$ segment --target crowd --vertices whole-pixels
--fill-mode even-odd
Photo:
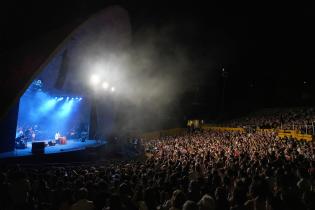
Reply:
[[[0,170],[0,209],[20,209],[85,210],[157,210],[284,210],[308,210],[315,209],[315,148],[312,142],[300,142],[289,139],[278,139],[274,133],[270,132],[242,133],[238,132],[198,131],[180,136],[159,138],[144,142],[147,158],[139,160],[110,160],[101,163],[57,166],[44,166],[40,167],[30,166],[3,166]]]
[[[315,109],[311,107],[306,108],[291,108],[283,109],[285,108],[277,109],[265,109],[255,113],[253,113],[249,116],[235,119],[225,123],[225,125],[235,127],[241,127],[250,125],[251,126],[255,126],[261,128],[265,128],[288,129],[296,129],[305,130],[306,126],[311,127],[315,122]]]

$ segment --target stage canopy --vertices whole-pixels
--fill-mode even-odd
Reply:
[[[2,137],[0,141],[0,151],[5,151],[12,150],[14,145],[15,132],[16,126],[19,100],[26,90],[35,79],[42,81],[46,89],[55,92],[60,91],[75,95],[90,95],[87,91],[86,86],[82,83],[87,77],[96,63],[110,61],[112,54],[118,53],[128,47],[131,40],[131,29],[128,12],[120,6],[112,6],[102,10],[83,20],[76,20],[63,26],[59,29],[51,32],[42,38],[29,43],[17,50],[10,52],[7,56],[7,63],[3,64],[3,69],[1,79],[1,101],[0,105],[1,115],[1,122],[0,126]]]

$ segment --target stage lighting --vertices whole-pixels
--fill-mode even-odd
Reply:
[[[96,85],[100,83],[100,79],[98,75],[92,74],[94,75],[92,75],[90,80],[93,85]]]
[[[74,101],[72,100],[70,100],[64,103],[63,104],[57,111],[57,117],[65,117],[69,116],[74,105]]]
[[[79,100],[80,102],[82,99],[82,97],[80,97]]]
[[[111,87],[111,92],[114,92],[115,91],[115,87]]]
[[[45,114],[49,111],[53,109],[57,102],[57,101],[53,99],[48,99],[50,100],[45,101],[40,107],[38,111],[43,114]]]
[[[69,97],[67,97],[66,99],[68,102],[69,98]]]
[[[107,82],[103,82],[102,85],[102,86],[104,89],[108,89],[109,85]]]

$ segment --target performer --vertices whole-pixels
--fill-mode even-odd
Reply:
[[[32,142],[35,141],[36,134],[32,127],[30,127],[25,133],[25,134],[27,138],[28,139],[32,141]]]
[[[75,129],[71,129],[69,132],[69,139],[73,139],[77,136],[76,135]]]
[[[31,133],[32,141],[33,143],[35,141],[35,137],[36,137],[35,131],[32,130],[32,135]]]
[[[61,136],[59,132],[58,131],[55,135],[55,140],[59,140],[59,139]]]
[[[34,125],[34,128],[33,129],[35,133],[38,133],[39,132],[38,125]]]
[[[19,126],[18,131],[16,135],[16,137],[20,137],[24,135],[23,129],[24,128],[20,127]]]

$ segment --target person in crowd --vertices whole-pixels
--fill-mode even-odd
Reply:
[[[71,210],[93,210],[94,208],[94,206],[93,201],[88,200],[88,190],[86,188],[82,187],[83,188],[80,188],[78,192],[77,201],[71,206]]]
[[[211,195],[205,194],[200,200],[198,203],[199,207],[199,210],[215,210],[215,203],[214,199],[210,196]]]
[[[199,210],[199,208],[197,204],[193,201],[189,200],[187,200],[184,204],[182,210]]]

